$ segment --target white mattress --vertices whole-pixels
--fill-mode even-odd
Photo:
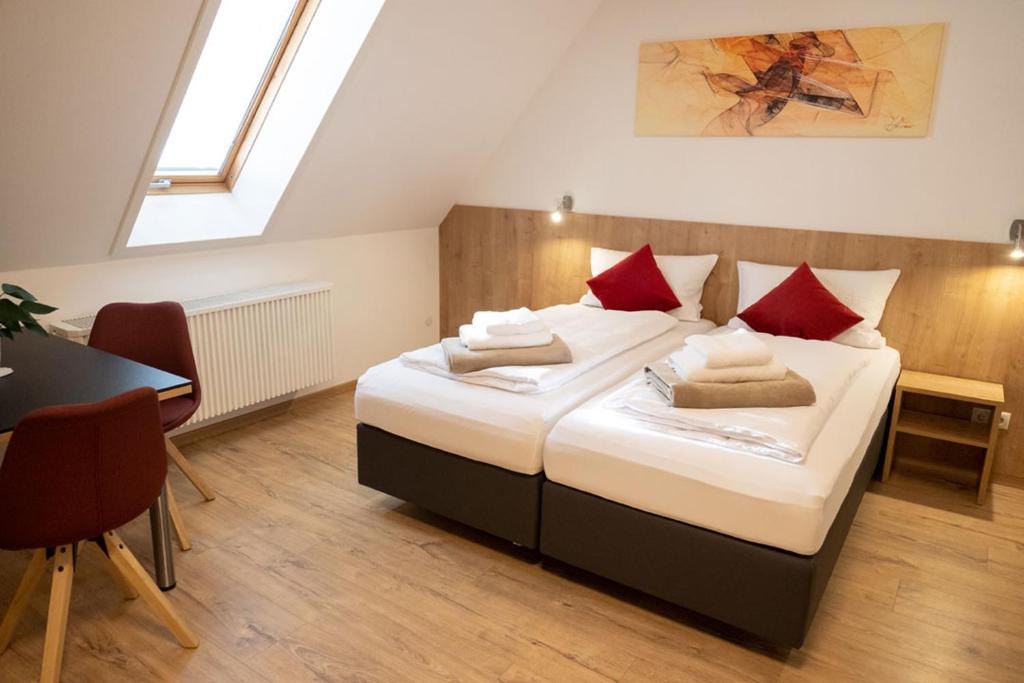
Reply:
[[[877,423],[885,411],[900,368],[899,352],[887,347],[875,350],[859,349],[870,361],[853,378],[846,392],[822,428],[802,464],[792,464],[689,439],[682,435],[656,431],[620,412],[600,405],[605,395],[594,398],[559,421],[548,438],[544,454],[544,470],[549,480],[645,511],[724,533],[738,538],[808,555],[818,552],[861,463]]]
[[[371,368],[359,379],[355,400],[356,417],[360,421],[406,438],[452,453],[524,474],[536,474],[542,470],[544,441],[556,422],[572,409],[639,370],[644,363],[662,356],[680,347],[687,336],[715,328],[711,321],[680,322],[669,331],[616,356],[558,388],[543,393],[523,394],[456,381],[405,366],[395,359]]]

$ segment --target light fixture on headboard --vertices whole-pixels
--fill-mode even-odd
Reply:
[[[572,195],[568,194],[564,194],[561,198],[556,206],[555,210],[551,212],[550,216],[552,221],[556,223],[562,222],[564,213],[572,212],[574,205],[574,201]]]
[[[1014,244],[1014,248],[1010,255],[1013,259],[1019,259],[1024,258],[1024,229],[1024,219],[1017,219],[1012,222],[1010,229],[1010,239]]]

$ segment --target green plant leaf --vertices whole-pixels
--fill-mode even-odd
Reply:
[[[24,300],[20,305],[21,310],[29,314],[42,315],[56,311],[57,307],[50,306],[36,301]]]
[[[34,321],[24,323],[25,329],[29,330],[41,336],[49,336],[49,334],[45,327]]]
[[[21,287],[19,286],[7,283],[3,283],[1,286],[3,293],[15,298],[25,301],[36,301],[36,297]]]
[[[16,304],[12,301],[7,299],[0,299],[0,322],[10,323],[17,322],[32,321],[31,315],[23,310]]]

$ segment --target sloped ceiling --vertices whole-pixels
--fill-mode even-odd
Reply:
[[[0,0],[0,271],[39,266],[98,261],[107,256],[201,5],[201,0],[84,0],[73,2],[26,2],[22,0]]]
[[[436,226],[450,208],[459,190],[481,168],[599,4],[599,0],[388,0],[265,231],[267,241],[283,241]],[[201,0],[85,0],[73,3],[41,3],[0,0],[0,219],[0,271],[106,260],[197,15]]]

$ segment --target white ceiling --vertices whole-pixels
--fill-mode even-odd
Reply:
[[[599,0],[388,0],[267,227],[266,240],[281,241],[437,226],[462,188],[483,166],[599,4]],[[0,271],[100,261],[107,257],[199,10],[202,0],[79,0],[73,3],[44,3],[0,0],[0,245]]]

